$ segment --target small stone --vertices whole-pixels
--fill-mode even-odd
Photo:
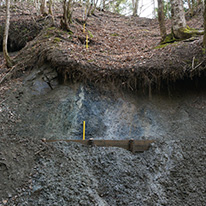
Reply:
[[[2,200],[3,204],[7,204],[8,200],[4,199]]]
[[[9,192],[8,197],[11,198],[12,196],[11,192],[10,194]]]

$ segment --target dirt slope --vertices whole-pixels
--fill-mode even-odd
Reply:
[[[74,23],[71,27],[73,34],[59,30],[47,23],[48,27],[42,30],[36,38],[30,42],[18,54],[16,58],[18,62],[13,78],[0,84],[0,205],[21,206],[51,205],[74,206],[78,205],[119,206],[128,205],[132,206],[141,205],[193,205],[202,206],[206,201],[205,173],[206,169],[205,159],[206,154],[205,119],[206,102],[205,89],[205,61],[201,46],[202,36],[188,42],[180,42],[158,50],[153,49],[160,40],[157,21],[143,18],[129,18],[107,12],[96,11],[95,16],[90,17],[87,24],[90,43],[88,51],[85,47],[85,35],[82,30],[82,25],[78,23],[82,17],[82,8],[77,5],[74,12]],[[84,118],[92,127],[89,133],[96,131],[100,138],[112,133],[114,139],[128,133],[128,128],[133,128],[130,133],[139,139],[155,137],[156,141],[147,152],[137,154],[118,148],[89,148],[77,144],[61,142],[57,143],[44,143],[42,138],[81,138],[81,130],[80,123]],[[164,88],[160,93],[149,92],[152,96],[148,97],[148,90],[144,91],[144,85],[149,85],[153,82],[162,83]],[[1,62],[0,79],[9,71],[5,66],[1,55]],[[16,9],[12,18],[29,16],[26,9],[21,16],[21,10]],[[194,27],[201,28],[202,23],[199,17],[190,22]],[[170,88],[163,83],[171,80]],[[59,21],[58,15],[60,11],[56,11],[57,26]],[[126,85],[124,90],[120,89],[120,85]],[[137,93],[135,86],[139,89]]]

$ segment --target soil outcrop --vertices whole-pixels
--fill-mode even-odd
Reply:
[[[206,117],[205,70],[206,66],[205,55],[202,49],[202,37],[198,37],[159,48],[155,48],[160,40],[157,21],[138,17],[131,18],[106,12],[97,11],[88,20],[85,34],[81,23],[81,7],[77,5],[74,9],[74,22],[71,26],[71,32],[66,32],[59,29],[58,20],[53,27],[49,18],[32,38],[17,54],[14,58],[16,65],[12,70],[8,70],[4,65],[2,54],[0,60],[0,79],[7,75],[0,87],[0,205],[42,206],[47,205],[78,205],[119,206],[128,205],[132,206],[143,205],[193,205],[202,206],[206,201],[206,162],[206,132],[205,125]],[[45,139],[82,139],[82,121],[86,121],[86,138],[107,139],[151,139],[155,140],[148,151],[134,154],[121,148],[108,148],[88,147],[74,143],[67,143],[63,141],[52,143],[45,142]],[[86,34],[89,36],[89,49],[85,47]],[[194,19],[187,23],[192,27],[197,21]],[[201,28],[202,23],[198,20],[196,26]]]

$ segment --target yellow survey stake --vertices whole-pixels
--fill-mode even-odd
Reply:
[[[83,26],[83,33],[85,33],[85,23]]]
[[[85,121],[83,121],[83,140],[85,140]]]

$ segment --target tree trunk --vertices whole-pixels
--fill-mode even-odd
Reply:
[[[61,19],[61,28],[64,30],[70,31],[70,25],[72,22],[72,0],[69,0],[67,3],[67,0],[64,0],[63,5],[63,17]]]
[[[105,9],[105,0],[103,0],[102,5],[103,3],[102,8],[104,11]]]
[[[171,14],[170,11],[171,11],[170,6],[170,2],[168,0],[166,4],[167,12],[167,18],[171,18]]]
[[[93,16],[96,9],[98,2],[98,0],[95,1],[96,0],[94,0],[94,4],[92,9],[91,13]]]
[[[162,0],[158,0],[158,18],[160,30],[160,34],[161,34],[162,41],[164,41],[165,38],[167,34],[166,34],[165,19],[163,5],[164,7],[163,2]]]
[[[189,8],[189,12],[192,17],[193,15],[193,13],[190,0],[187,0],[188,6]]]
[[[10,0],[6,0],[6,18],[5,27],[3,41],[3,54],[6,61],[6,63],[8,67],[12,67],[13,65],[12,61],[8,53],[7,47],[8,37],[9,28],[10,20]]]
[[[53,16],[52,5],[53,4],[52,0],[49,0],[49,14]]]
[[[61,19],[61,28],[64,30],[69,30],[68,18],[67,13],[67,1],[65,0],[63,2],[63,17]]]
[[[133,8],[133,16],[137,16],[138,14],[138,6],[139,0],[134,0],[134,1],[133,5],[134,3]]]
[[[86,16],[84,22],[85,24],[87,22],[88,18],[91,14],[92,9],[93,7],[93,3],[92,3],[88,0],[87,0],[86,5],[86,9],[85,14]]]
[[[185,30],[186,28],[186,22],[185,15],[184,11],[183,4],[182,0],[171,0],[171,4],[172,22],[172,30],[175,37],[179,39],[185,38],[184,28]]]
[[[155,0],[152,1],[153,7],[153,18],[156,18],[156,13]]]
[[[196,2],[195,0],[192,0],[192,9],[194,10]]]
[[[35,5],[37,17],[39,14],[39,0],[35,0]]]
[[[73,10],[72,0],[69,0],[67,4],[67,14],[69,26],[72,22],[72,12],[73,14],[72,8]]]
[[[197,5],[201,5],[202,4],[202,0],[198,0]]]
[[[204,18],[204,31],[203,44],[204,49],[206,49],[206,0],[204,0],[204,16],[203,14]]]
[[[87,9],[87,16],[85,22],[86,22],[88,18],[91,14],[92,8],[93,8],[93,4],[89,4],[88,8]]]
[[[47,11],[46,7],[47,9],[46,0],[42,0],[40,8],[40,11],[43,16],[46,16],[47,15]]]

